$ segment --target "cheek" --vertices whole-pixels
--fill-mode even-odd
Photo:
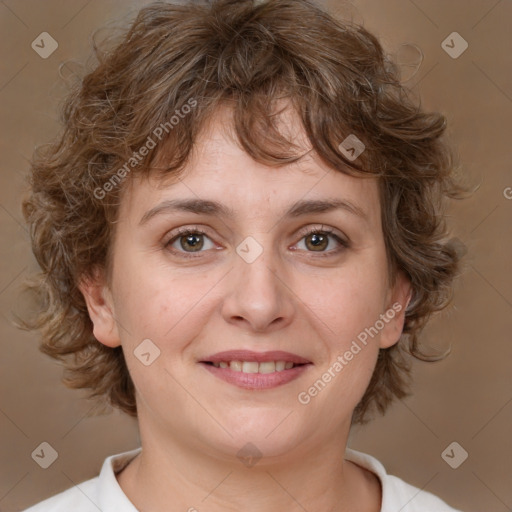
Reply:
[[[200,320],[204,315],[204,309],[207,302],[203,299],[212,285],[204,280],[199,280],[190,275],[184,276],[169,275],[169,269],[148,265],[132,265],[130,269],[124,268],[125,274],[131,277],[118,283],[116,301],[116,316],[119,322],[125,325],[131,339],[130,344],[136,343],[145,338],[152,339],[162,350],[171,349],[176,349],[182,340],[190,339],[200,327]]]
[[[379,276],[354,272],[349,275],[343,275],[337,280],[329,280],[321,293],[316,294],[312,302],[307,303],[308,308],[315,313],[310,317],[324,345],[323,355],[319,359],[318,371],[311,380],[302,397],[306,401],[315,401],[314,409],[331,411],[333,424],[338,424],[359,402],[368,386],[378,357],[380,331],[373,329],[382,312],[383,302],[382,297],[383,289],[380,284]]]
[[[364,264],[348,266],[342,268],[323,279],[303,278],[299,295],[303,301],[315,315],[317,324],[323,324],[323,329],[327,336],[331,340],[330,344],[342,348],[366,329],[374,325],[383,311],[385,295],[385,278],[380,271],[380,267],[374,261],[373,266]]]

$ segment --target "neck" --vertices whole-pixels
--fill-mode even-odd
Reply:
[[[169,511],[169,504],[173,504],[173,509],[193,512],[207,509],[212,512],[244,511],[249,512],[270,512],[286,510],[318,510],[342,512],[357,510],[368,512],[380,512],[381,494],[380,482],[374,474],[343,458],[347,437],[304,447],[293,454],[255,459],[245,458],[245,462],[236,457],[230,457],[201,448],[167,438],[162,442],[154,437],[145,438],[141,435],[143,450],[117,477],[121,488],[138,510],[158,512]]]

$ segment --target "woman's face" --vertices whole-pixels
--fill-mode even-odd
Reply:
[[[122,198],[113,249],[113,270],[110,290],[104,289],[105,303],[92,308],[90,295],[88,301],[96,338],[110,347],[121,345],[136,389],[141,433],[147,432],[163,443],[166,436],[209,453],[236,455],[249,441],[265,455],[279,455],[294,449],[296,454],[348,433],[352,412],[365,392],[375,365],[379,349],[396,343],[403,327],[403,311],[409,291],[408,283],[400,277],[394,289],[388,289],[387,265],[376,180],[350,177],[332,169],[310,156],[285,167],[271,168],[254,161],[222,131],[228,120],[221,111],[209,132],[204,132],[181,180],[163,182],[134,178]],[[272,361],[287,361],[296,357],[309,364],[282,370],[282,363],[273,366]],[[253,360],[270,351],[282,351],[290,354],[267,354],[265,365]],[[219,352],[243,350],[258,353],[254,355],[236,353],[215,357]],[[230,364],[225,368],[211,365],[220,359]],[[329,209],[316,202],[341,202]],[[180,234],[180,229],[200,233]]]

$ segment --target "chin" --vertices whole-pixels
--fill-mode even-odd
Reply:
[[[244,415],[224,417],[223,425],[229,433],[220,432],[220,440],[215,439],[215,447],[225,453],[237,457],[278,457],[286,454],[293,450],[304,441],[307,435],[305,429],[296,424],[297,415],[283,409],[273,409],[266,412],[253,408],[252,414],[246,411]]]

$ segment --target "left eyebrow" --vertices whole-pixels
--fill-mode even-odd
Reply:
[[[158,215],[181,211],[227,218],[233,218],[237,215],[232,209],[216,201],[191,198],[192,199],[178,199],[166,200],[155,207],[146,212],[140,220],[139,225],[143,225],[153,218]],[[313,213],[323,213],[341,209],[368,222],[368,214],[358,206],[344,199],[328,199],[326,200],[302,200],[295,203],[284,213],[284,217],[290,217],[294,218]]]

